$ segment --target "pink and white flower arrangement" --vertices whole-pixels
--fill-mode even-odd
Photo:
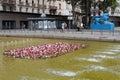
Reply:
[[[80,48],[84,48],[87,46],[84,44],[72,44],[60,42],[56,42],[58,43],[45,44],[43,45],[33,46],[26,48],[20,48],[6,51],[3,53],[4,55],[9,56],[16,58],[21,58],[34,59],[38,59],[49,58],[57,56],[62,55],[69,52],[80,49]]]

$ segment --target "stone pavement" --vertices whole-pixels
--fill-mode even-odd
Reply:
[[[8,36],[23,37],[34,37],[47,38],[51,38],[66,39],[73,39],[84,40],[88,40],[103,41],[107,41],[120,42],[120,27],[116,27],[114,31],[101,31],[103,30],[99,31],[91,30],[86,29],[88,30],[85,29],[81,31],[71,30],[66,30],[65,32],[61,32],[61,30],[19,30],[21,29],[15,30],[0,30],[0,36]]]

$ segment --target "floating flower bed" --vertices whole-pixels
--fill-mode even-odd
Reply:
[[[72,44],[60,42],[56,42],[58,43],[47,44],[35,46],[30,47],[26,48],[20,48],[6,51],[3,53],[4,55],[9,56],[16,58],[21,58],[34,59],[38,59],[49,58],[61,55],[72,51],[77,50],[81,48],[85,48],[87,46],[84,44]]]

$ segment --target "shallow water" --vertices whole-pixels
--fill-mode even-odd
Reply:
[[[0,80],[120,80],[120,43],[101,42],[86,41],[70,40],[45,39],[31,38],[25,38],[1,37],[0,40]],[[58,42],[77,43],[84,43],[88,45],[89,46],[85,49],[78,50],[58,57],[48,59],[40,60],[36,60],[20,59],[16,59],[2,55],[3,51],[11,49],[29,46],[41,44],[51,43],[55,43],[53,42]]]

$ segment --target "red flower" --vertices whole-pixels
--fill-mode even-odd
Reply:
[[[9,56],[11,56],[15,58],[24,58],[31,59],[29,58],[34,59],[48,58],[51,57],[61,55],[68,52],[80,49],[80,48],[84,48],[87,46],[84,44],[79,45],[81,44],[71,44],[60,42],[52,44],[47,44],[35,46],[33,46],[26,48],[22,48],[11,50],[6,51],[2,54]]]

